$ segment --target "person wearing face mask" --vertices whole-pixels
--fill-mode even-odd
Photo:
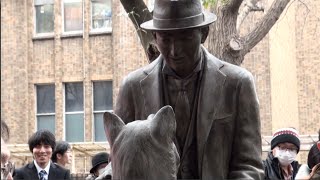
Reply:
[[[299,134],[297,130],[293,128],[283,128],[279,129],[275,132],[271,141],[271,150],[268,154],[267,159],[263,161],[265,173],[265,179],[269,180],[279,180],[277,179],[286,180],[291,180],[295,179],[295,177],[301,165],[295,160],[300,148]]]
[[[99,152],[101,153],[97,153],[94,157],[93,155],[92,162],[92,169],[91,167],[90,172],[91,174],[85,179],[88,180],[94,180],[105,171],[105,167],[108,165],[109,159],[109,154],[105,152]]]

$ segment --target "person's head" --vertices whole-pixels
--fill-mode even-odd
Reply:
[[[297,130],[293,128],[281,128],[283,129],[279,129],[275,132],[271,141],[271,146],[272,152],[274,157],[278,159],[281,166],[287,166],[295,160],[296,156],[300,149],[300,145],[299,134]]]
[[[8,180],[13,179],[12,176],[14,169],[14,164],[10,162],[9,161],[10,156],[10,152],[8,148],[6,143],[8,142],[9,138],[9,129],[6,123],[2,120],[1,121],[1,179],[6,179]]]
[[[99,176],[101,174],[101,170],[105,168],[107,166],[109,158],[109,154],[105,152],[99,152],[101,153],[97,153],[94,157],[93,155],[92,162],[92,168],[90,169],[90,173],[94,174],[95,176]]]
[[[319,163],[320,163],[320,143],[319,141],[313,145],[309,151],[308,155],[308,159],[307,164],[308,162],[308,167],[311,169],[316,165]]]
[[[72,156],[71,147],[69,143],[65,141],[58,141],[52,155],[52,161],[62,166],[66,166],[64,165],[69,164],[72,162]]]
[[[55,136],[48,130],[39,130],[33,134],[29,139],[28,143],[29,147],[29,149],[33,155],[33,157],[36,162],[41,168],[45,168],[48,164],[51,158],[53,149],[55,149],[56,143]]]
[[[320,163],[320,128],[318,132],[319,134],[318,141],[314,144],[313,145],[309,151],[308,155],[308,159],[307,164],[308,162],[308,167],[311,169],[316,165],[319,163]]]
[[[141,23],[141,28],[152,31],[158,48],[163,57],[166,62],[179,76],[184,77],[190,73],[198,63],[201,57],[201,43],[204,43],[207,37],[209,30],[209,25],[215,21],[217,17],[212,13],[204,12],[200,0],[179,0],[175,1],[167,0],[155,0],[153,15],[153,19],[142,24]]]

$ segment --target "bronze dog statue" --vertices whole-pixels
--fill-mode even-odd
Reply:
[[[137,120],[125,125],[119,116],[109,112],[104,113],[104,124],[105,132],[111,148],[112,175],[112,179],[123,180],[130,180],[134,179],[145,180],[153,180],[164,179],[169,180],[176,179],[176,176],[179,165],[179,155],[173,140],[175,136],[176,126],[175,116],[171,106],[165,106],[159,110],[156,114],[152,114],[148,116],[147,120]]]

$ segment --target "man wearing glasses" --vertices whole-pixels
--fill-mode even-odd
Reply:
[[[9,129],[7,125],[4,121],[1,120],[1,180],[5,179],[6,180],[10,180],[14,179],[12,177],[14,169],[14,164],[9,161],[10,155],[10,151],[9,151],[7,146],[6,143],[9,139]]]
[[[271,180],[275,179],[288,180],[294,180],[300,166],[300,164],[295,160],[300,148],[300,144],[299,135],[297,130],[293,128],[282,128],[275,132],[271,141],[271,148],[273,150],[269,152],[267,159],[263,161],[265,173],[265,178]]]

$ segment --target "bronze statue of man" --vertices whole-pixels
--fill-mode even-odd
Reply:
[[[204,12],[199,0],[155,0],[153,19],[141,24],[141,28],[152,31],[158,48],[161,54],[158,58],[151,63],[129,74],[124,80],[120,88],[116,104],[115,113],[127,123],[139,119],[147,119],[149,114],[155,114],[162,106],[169,105],[173,107],[176,117],[177,128],[175,142],[180,155],[180,167],[177,175],[178,179],[263,179],[264,174],[261,159],[261,140],[259,110],[259,106],[252,75],[244,69],[220,60],[209,53],[201,44],[205,42],[209,31],[209,25],[217,19],[213,13]]]

